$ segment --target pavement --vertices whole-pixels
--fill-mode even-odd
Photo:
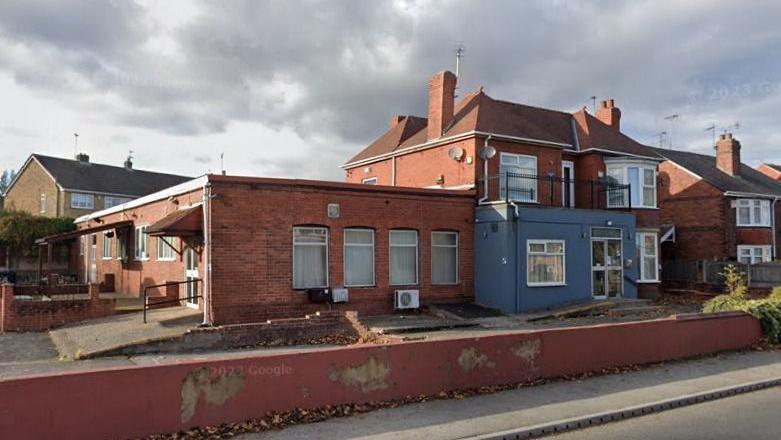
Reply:
[[[68,359],[81,359],[104,355],[120,348],[142,344],[148,342],[182,335],[200,323],[202,316],[202,311],[185,307],[168,308],[151,310],[147,312],[147,323],[143,324],[143,313],[139,312],[111,316],[103,318],[85,321],[57,328],[48,332],[61,358]]]
[[[752,351],[717,355],[696,360],[672,362],[622,374],[600,376],[582,380],[553,382],[543,385],[455,400],[437,400],[376,411],[352,417],[332,419],[319,423],[289,427],[283,430],[244,435],[243,439],[279,440],[311,439],[360,439],[364,440],[409,439],[445,440],[477,437],[632,407],[748,383],[781,377],[781,351]],[[696,411],[701,405],[690,407]],[[778,405],[774,409],[777,420]],[[681,438],[673,435],[664,438]],[[609,424],[595,429],[602,430]],[[571,438],[577,438],[578,431]]]
[[[781,437],[778,424],[781,405],[781,386],[691,406],[630,419],[597,427],[574,431],[550,437],[551,440],[667,440],[671,439],[688,440],[701,439],[714,440],[763,439],[774,440]]]

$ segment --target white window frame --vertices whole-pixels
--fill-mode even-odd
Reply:
[[[527,241],[526,248],[527,252],[526,259],[526,264],[527,268],[526,275],[527,286],[532,287],[547,287],[566,286],[567,273],[566,268],[566,245],[565,240],[541,239],[531,239]],[[531,255],[554,256],[562,256],[562,270],[563,276],[561,282],[534,282],[530,281],[530,271],[531,267],[529,263],[529,259]],[[547,251],[547,244],[560,244],[562,249],[560,253],[551,253]],[[546,247],[544,252],[531,252],[531,244],[542,244]]]
[[[329,244],[330,240],[330,233],[328,227],[318,226],[293,226],[292,243],[293,248],[292,253],[293,258],[292,265],[292,279],[293,289],[298,290],[302,290],[314,288],[328,288],[330,281],[330,264],[329,260],[330,256],[330,248]],[[296,285],[295,275],[296,246],[323,246],[324,245],[326,250],[325,255],[325,285],[300,286]],[[309,229],[325,230],[325,243],[310,243],[308,242],[296,243],[296,230]]]
[[[636,246],[638,250],[638,255],[639,259],[638,263],[639,267],[639,277],[638,282],[643,283],[659,282],[659,249],[658,234],[655,232],[636,232]],[[654,258],[654,264],[655,272],[653,277],[649,277],[645,272],[645,258]],[[647,255],[645,246],[644,245],[646,236],[653,236],[654,240],[653,241],[655,246],[653,255]]]
[[[407,286],[418,285],[420,276],[419,263],[420,256],[419,255],[419,249],[420,235],[418,231],[413,229],[394,229],[389,230],[388,253],[389,286]],[[414,283],[394,283],[392,277],[392,251],[394,247],[415,247],[415,278]],[[398,244],[394,245],[392,239],[394,232],[415,232],[415,244]]]
[[[177,252],[173,249],[177,247],[176,245],[176,237],[166,236],[160,236],[156,238],[157,244],[157,261],[169,262],[176,261]],[[166,253],[170,252],[171,256],[161,257],[162,252],[161,251],[162,249],[166,249]]]
[[[637,193],[639,197],[631,197],[631,208],[641,208],[654,209],[658,207],[658,201],[657,164],[640,161],[627,161],[606,161],[606,176],[610,176],[612,171],[621,171],[621,181],[615,183],[626,185],[630,185],[629,191]],[[644,189],[651,186],[645,186],[645,174],[647,170],[653,173],[653,204],[646,203],[644,193]],[[607,196],[607,208],[624,208],[628,207],[629,201],[629,194],[622,196],[622,203],[618,204],[612,202],[611,198]],[[636,188],[630,183],[629,170],[634,168],[638,170],[638,180]]]
[[[149,261],[149,236],[147,232],[148,227],[146,224],[142,226],[138,226],[135,228],[134,241],[134,259],[137,261]],[[140,253],[140,246],[142,239],[144,243],[144,250]]]
[[[47,200],[46,193],[42,193],[40,194],[40,198],[39,213],[41,214],[45,214],[47,210]]]
[[[72,209],[78,209],[89,210],[94,209],[94,195],[86,193],[70,193],[70,205]]]
[[[104,209],[106,209],[126,203],[133,199],[125,197],[109,196],[104,196]]]
[[[109,237],[110,231],[104,231],[102,235],[102,249],[101,258],[104,260],[112,260],[112,253],[113,248],[112,244],[114,240],[113,241],[113,237]],[[108,250],[107,248],[108,245]]]
[[[763,199],[738,199],[736,202],[736,225],[739,227],[771,227],[771,205],[769,200]],[[749,223],[742,223],[740,213],[741,209],[748,209],[749,213]],[[759,218],[756,217],[756,208],[760,209]]]
[[[343,232],[343,269],[344,287],[372,287],[376,286],[376,267],[375,246],[376,242],[375,235],[375,230],[370,228],[345,228]],[[370,284],[348,284],[346,280],[347,268],[347,251],[348,247],[370,247],[372,255],[372,264],[371,268],[372,272],[372,280]],[[352,231],[371,232],[372,239],[371,244],[355,243],[347,243],[347,233]]]
[[[368,177],[370,178],[366,178],[362,179],[361,183],[363,184],[370,185],[377,185],[378,183],[378,178],[376,177]]]
[[[523,198],[509,198],[513,201],[525,203],[538,203],[539,195],[539,186],[536,178],[539,172],[538,159],[536,156],[520,154],[501,152],[500,155],[499,167],[500,171],[500,197],[505,197],[508,191],[505,187],[507,179],[505,177],[507,171],[502,170],[504,159],[512,158],[517,160],[524,159],[531,159],[534,163],[534,172],[530,174],[526,173],[518,173],[521,174],[534,176],[534,179],[530,178],[531,183],[528,189],[533,190],[533,198],[529,199]],[[509,164],[505,166],[512,167]]]
[[[754,264],[768,262],[772,262],[772,246],[768,245],[737,245],[737,258],[740,263],[749,264]],[[742,259],[746,256],[749,256],[750,262],[746,262]],[[749,255],[742,255],[743,251],[748,251]],[[762,261],[755,261],[758,257]],[[759,251],[759,256],[757,252],[757,251]]]
[[[432,285],[456,285],[460,283],[459,272],[459,233],[455,231],[432,231],[431,238],[431,245],[432,249],[431,256],[431,281]],[[439,248],[450,248],[455,249],[455,278],[453,282],[434,282],[433,276],[434,270],[434,254],[433,249],[438,247]],[[455,245],[438,245],[434,243],[434,235],[455,235]]]

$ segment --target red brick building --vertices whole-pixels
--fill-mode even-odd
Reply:
[[[653,148],[643,145],[621,132],[621,112],[613,100],[603,101],[594,116],[584,109],[571,113],[493,99],[481,89],[465,95],[459,102],[455,102],[456,77],[450,72],[439,72],[429,82],[429,105],[426,117],[410,116],[393,116],[388,130],[344,165],[347,182],[399,186],[450,189],[477,189],[480,204],[507,201],[523,206],[539,206],[593,210],[631,210],[636,218],[638,250],[637,259],[624,256],[625,260],[645,261],[636,279],[641,294],[654,294],[659,282],[659,260],[658,255],[661,221],[656,192],[658,164],[662,160]],[[481,150],[490,145],[496,155],[484,159]],[[629,185],[626,191],[611,185]]]
[[[777,258],[779,237],[778,219],[781,214],[778,201],[781,196],[781,184],[761,172],[741,163],[741,143],[728,133],[721,136],[715,148],[717,154],[713,156],[680,151],[658,149],[658,154],[666,160],[660,165],[659,198],[663,223],[675,225],[675,239],[663,247],[665,258],[690,261],[703,260],[737,260],[748,263],[767,262]]]
[[[471,300],[473,296],[473,262],[474,192],[433,190],[312,181],[208,175],[110,209],[99,211],[76,219],[79,232],[88,237],[81,259],[83,276],[90,281],[103,284],[105,289],[141,296],[146,286],[190,279],[199,281],[181,288],[177,294],[190,306],[208,310],[208,321],[215,324],[250,322],[271,318],[297,316],[326,308],[343,308],[366,314],[387,313],[394,309],[394,291],[404,289],[419,290],[421,304]],[[333,304],[312,303],[307,296],[308,289],[346,287],[349,302]]]

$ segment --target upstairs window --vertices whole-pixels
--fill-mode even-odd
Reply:
[[[739,199],[736,204],[737,216],[737,226],[748,227],[769,227],[771,222],[770,217],[770,200],[748,199]]]
[[[509,198],[510,200],[524,202],[537,202],[537,157],[506,153],[500,153],[500,192],[502,198]]]
[[[640,164],[632,162],[611,162],[606,165],[606,172],[608,183],[624,185],[630,185],[629,192],[625,189],[607,189],[607,202],[609,208],[629,207],[631,195],[631,208],[657,208],[656,181],[656,164]]]
[[[40,202],[39,213],[44,214],[46,213],[47,205],[46,194],[41,192],[40,197]]]
[[[293,227],[293,285],[294,289],[321,288],[328,286],[328,229],[323,227]]]
[[[94,209],[94,197],[92,194],[78,193],[71,193],[71,208],[76,209]]]
[[[104,199],[104,209],[110,208],[116,206],[129,202],[131,200],[130,198],[110,196],[105,196]]]

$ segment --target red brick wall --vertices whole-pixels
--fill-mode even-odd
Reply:
[[[127,245],[128,258],[126,262],[117,259],[117,238],[112,239],[112,251],[110,259],[103,259],[103,232],[97,232],[96,264],[97,262],[98,283],[103,283],[109,273],[114,276],[114,290],[119,293],[142,296],[144,286],[160,284],[170,281],[184,281],[184,266],[182,254],[176,254],[175,261],[158,261],[157,248],[157,238],[149,237],[148,247],[149,259],[145,261],[137,261],[134,257],[135,251],[133,233],[129,235]],[[108,215],[101,218],[104,222],[109,223],[130,219],[134,221],[134,226],[150,225],[172,213],[180,206],[188,206],[202,201],[202,189],[178,196],[173,201],[163,200],[119,213]],[[79,258],[79,273],[84,276],[88,256],[86,251],[84,256]],[[165,288],[149,290],[150,295],[165,296]],[[94,222],[77,224],[79,229],[99,225]],[[203,260],[200,254],[200,247],[195,247],[200,260],[199,269],[203,273]],[[181,252],[182,246],[181,239],[175,241]]]
[[[722,259],[734,254],[734,239],[730,240],[731,230],[728,210],[728,204],[721,191],[672,163],[667,161],[660,164],[658,197],[662,224],[672,224],[676,226],[676,242],[664,245],[666,257],[689,260],[712,259]]]
[[[772,232],[771,228],[738,227],[736,230],[737,238],[736,245],[772,245]],[[736,209],[732,208],[730,211],[734,213]]]
[[[113,315],[115,311],[115,302],[111,299],[100,299],[98,285],[90,286],[89,299],[77,300],[54,300],[50,301],[30,300],[19,300],[14,298],[14,285],[2,285],[0,289],[0,332],[17,331],[21,332],[46,330],[69,323]]]
[[[213,320],[218,324],[249,322],[276,317],[297,316],[329,307],[308,302],[305,292],[292,289],[292,235],[294,225],[320,225],[329,228],[329,284],[335,287],[343,285],[343,229],[347,227],[367,227],[375,229],[375,264],[376,288],[350,288],[350,302],[333,308],[355,310],[363,314],[387,313],[392,311],[392,293],[397,287],[389,286],[388,243],[389,229],[411,228],[419,231],[419,285],[409,287],[421,289],[421,303],[471,300],[473,295],[473,229],[474,199],[472,193],[464,193],[457,197],[433,194],[421,195],[421,191],[385,191],[381,188],[340,189],[241,183],[215,181],[212,186],[216,197],[212,203]],[[432,230],[451,230],[459,232],[459,284],[452,286],[435,286],[430,283],[430,239]],[[338,203],[341,211],[340,219],[327,218],[328,203]]]

